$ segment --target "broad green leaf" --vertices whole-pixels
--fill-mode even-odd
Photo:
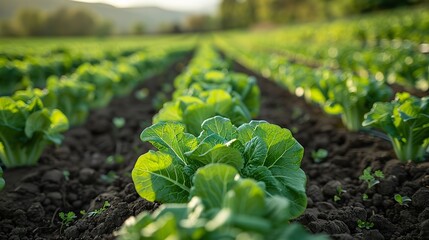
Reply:
[[[237,130],[238,134],[238,140],[243,143],[243,145],[250,141],[253,137],[254,132],[256,127],[261,124],[264,123],[268,123],[265,121],[257,121],[253,120],[248,123],[243,124],[240,126],[239,126]]]
[[[0,97],[0,125],[17,130],[20,130],[24,129],[26,120],[25,116],[21,111],[14,100],[13,100],[9,97]]]
[[[277,181],[279,181],[282,187],[281,192],[278,193],[278,195],[285,196],[289,200],[291,204],[290,211],[290,216],[297,217],[303,213],[306,208],[307,204],[307,199],[305,191],[306,180],[306,176],[303,170],[299,169],[290,169],[292,168],[278,166],[270,169],[270,170]]]
[[[161,122],[151,126],[147,128],[142,132],[141,137],[142,141],[148,141],[160,150],[164,150],[172,154],[180,160],[182,164],[187,165],[188,163],[184,154],[186,152],[192,150],[197,147],[197,141],[196,137],[192,135],[185,132],[185,125],[181,123],[173,122]]]
[[[239,176],[237,170],[233,167],[228,165],[222,164],[211,164],[206,166],[199,169],[196,173],[193,180],[193,186],[191,190],[191,196],[196,196],[201,198],[203,202],[207,209],[221,208],[222,206],[224,197]]]
[[[264,161],[267,157],[268,152],[268,148],[264,141],[258,136],[257,136],[248,141],[245,145],[244,153],[244,157],[246,160],[246,165],[249,164],[257,166],[262,165],[263,165]]]
[[[201,124],[207,119],[216,115],[215,109],[211,106],[207,104],[203,103],[199,104],[195,104],[190,106],[184,111],[183,116],[183,122],[185,123],[188,132],[196,136],[200,135],[201,129]]]
[[[69,123],[67,118],[60,110],[56,109],[54,109],[50,114],[50,120],[51,124],[47,132],[50,134],[53,134],[63,132],[69,129]]]
[[[254,180],[248,179],[242,179],[227,193],[224,200],[223,207],[231,210],[233,214],[238,214],[252,216],[262,217],[265,211],[265,195],[264,190],[261,189]]]
[[[242,168],[244,163],[243,157],[241,156],[241,152],[236,149],[226,146],[222,144],[217,144],[209,149],[208,151],[204,152],[194,151],[189,157],[194,160],[196,160],[206,165],[213,163],[222,163],[227,164],[234,167],[238,170]],[[204,148],[200,148],[199,147],[200,151]]]
[[[166,203],[173,202],[182,203],[188,201],[190,189],[190,181],[184,173],[183,166],[179,160],[175,160],[173,156],[163,152],[159,152],[149,151],[149,152],[139,157],[132,172],[133,181],[138,194],[142,197],[150,201],[158,201]]]
[[[216,116],[206,120],[202,123],[201,127],[203,131],[201,135],[203,136],[207,136],[214,133],[215,134],[223,138],[228,141],[236,138],[237,136],[237,128],[230,122],[232,121],[227,118],[225,118],[220,116]]]
[[[231,109],[233,103],[232,96],[227,92],[223,90],[218,89],[216,90],[212,90],[207,92],[208,94],[206,102],[211,105],[213,106],[215,112],[220,114],[223,115],[228,115]]]
[[[263,139],[267,146],[268,150],[267,158],[265,160],[262,165],[266,166],[270,168],[277,165],[281,166],[294,165],[288,167],[294,167],[299,168],[300,163],[303,156],[303,148],[292,136],[290,131],[273,124],[266,123],[262,123],[255,128],[254,136],[258,136]]]
[[[49,110],[45,109],[44,110],[35,112],[30,115],[26,120],[25,133],[28,138],[32,137],[34,133],[39,132],[39,133],[43,132],[47,132],[51,124],[50,115],[50,114]]]

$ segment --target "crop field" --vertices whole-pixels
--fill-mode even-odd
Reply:
[[[152,239],[217,239],[322,240],[335,239],[404,240],[429,239],[429,8],[371,13],[363,18],[349,18],[320,23],[307,23],[272,29],[139,37],[0,39],[0,239],[23,240],[38,239],[110,239],[129,240]]]

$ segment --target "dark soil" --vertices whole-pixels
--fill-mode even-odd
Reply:
[[[144,127],[150,125],[152,117],[157,111],[152,107],[151,100],[162,87],[163,82],[170,82],[183,67],[185,62],[173,67],[168,73],[147,80],[142,87],[149,89],[151,95],[143,101],[136,100],[133,94],[128,97],[116,99],[105,109],[94,111],[85,125],[70,130],[66,135],[64,143],[59,147],[51,147],[46,151],[37,167],[4,171],[7,187],[0,195],[0,239],[114,239],[113,234],[129,216],[136,215],[144,210],[154,211],[158,205],[141,199],[136,193],[130,175],[131,171],[137,158],[152,147],[148,144],[141,143],[139,136]],[[365,133],[353,133],[345,130],[337,116],[327,116],[317,107],[306,104],[303,99],[295,97],[272,82],[259,76],[236,64],[235,69],[258,77],[262,95],[261,113],[259,118],[292,130],[296,139],[306,148],[302,166],[308,177],[307,191],[308,195],[308,209],[297,221],[303,223],[311,232],[326,232],[334,239],[429,239],[429,163],[418,164],[410,163],[404,164],[396,160],[392,148],[388,142]],[[368,190],[367,185],[358,178],[369,165],[375,170],[383,170],[385,177],[379,184]],[[62,226],[57,213],[72,211],[76,213],[77,219],[68,226]],[[328,157],[319,163],[315,163],[311,157],[311,151],[325,148],[329,153]],[[413,201],[407,206],[402,206],[393,199],[395,193],[410,197]],[[113,117],[123,117],[127,120],[124,128],[116,130],[112,122]],[[79,212],[83,210],[90,212],[100,209],[107,200],[111,206],[101,213],[82,216]],[[115,154],[123,155],[125,160],[121,163],[107,163],[107,157]],[[360,229],[357,224],[358,219],[375,224],[369,229]],[[339,185],[345,190],[338,201],[333,201]],[[368,194],[368,201],[361,200],[364,193]],[[69,171],[69,176],[65,178],[64,171]]]

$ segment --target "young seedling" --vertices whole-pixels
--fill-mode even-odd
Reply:
[[[337,188],[337,193],[334,197],[334,202],[337,202],[341,200],[341,198],[342,194],[347,192],[346,190],[342,189],[342,187],[340,184]]]
[[[105,201],[103,205],[100,209],[97,209],[93,211],[87,213],[88,218],[89,217],[93,217],[98,215],[102,213],[106,210],[111,206],[109,202],[107,201]]]
[[[373,222],[369,222],[365,221],[359,219],[357,222],[359,228],[362,229],[366,229],[368,230],[374,227],[374,223]]]
[[[112,184],[118,177],[118,176],[114,171],[110,171],[106,174],[104,174],[100,176],[101,181],[106,182],[104,183]]]
[[[109,164],[120,164],[124,162],[125,160],[123,156],[121,155],[111,155],[106,158],[106,163]]]
[[[313,150],[311,154],[313,159],[315,163],[319,163],[323,161],[328,155],[328,151],[325,149],[319,149],[316,151]]]
[[[407,206],[408,208],[408,202],[409,202],[413,201],[407,196],[403,196],[399,194],[395,194],[394,196],[394,200],[397,202],[402,206]]]
[[[135,93],[135,97],[139,100],[141,101],[145,99],[149,96],[149,90],[150,89],[144,88],[139,90]]]
[[[124,127],[126,122],[126,120],[124,118],[120,117],[114,117],[112,121],[114,125],[117,129],[120,129]]]
[[[373,173],[372,174],[372,169],[371,167],[367,167],[363,172],[363,174],[358,178],[361,180],[365,181],[367,184],[369,189],[380,183],[379,179],[384,179],[384,175],[382,171],[380,170],[378,170]]]
[[[62,220],[60,229],[60,233],[61,233],[64,226],[69,226],[71,222],[73,222],[76,217],[75,213],[70,211],[70,212],[67,213],[61,212],[59,214],[60,219]]]
[[[65,180],[68,181],[70,180],[70,172],[67,170],[63,170],[63,175]]]

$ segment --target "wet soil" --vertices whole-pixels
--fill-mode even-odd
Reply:
[[[129,216],[136,215],[144,210],[153,211],[159,205],[141,199],[135,191],[130,175],[136,159],[152,147],[148,144],[143,144],[139,138],[141,131],[151,124],[151,119],[157,111],[151,104],[157,92],[162,91],[164,83],[171,82],[188,61],[181,61],[164,74],[149,79],[140,87],[149,89],[149,96],[142,101],[130,96],[116,99],[106,108],[92,112],[87,124],[72,129],[66,134],[64,143],[59,147],[50,147],[43,155],[37,167],[4,171],[7,186],[0,196],[0,239],[114,239],[114,233]],[[306,148],[302,166],[307,175],[308,210],[297,220],[313,232],[325,232],[334,239],[391,239],[404,240],[429,239],[429,164],[400,163],[396,158],[390,143],[382,139],[363,132],[349,132],[342,125],[339,117],[326,115],[316,106],[309,105],[302,99],[290,94],[276,84],[236,64],[234,69],[257,77],[262,95],[261,113],[259,118],[292,130],[294,137]],[[368,165],[374,170],[382,170],[386,177],[370,189],[359,177]],[[58,213],[73,211],[77,217],[68,226],[62,224]],[[320,162],[315,162],[310,154],[317,149],[326,149],[329,155]],[[395,193],[410,197],[412,201],[402,206],[393,199]],[[127,121],[123,128],[117,129],[111,121],[116,117],[122,117]],[[111,155],[122,155],[124,160],[111,161]],[[368,223],[367,228],[358,226],[358,220]],[[105,200],[111,205],[103,210]],[[80,210],[85,210],[86,214],[81,215]],[[339,194],[339,185],[344,192]],[[364,193],[369,197],[363,201]]]

